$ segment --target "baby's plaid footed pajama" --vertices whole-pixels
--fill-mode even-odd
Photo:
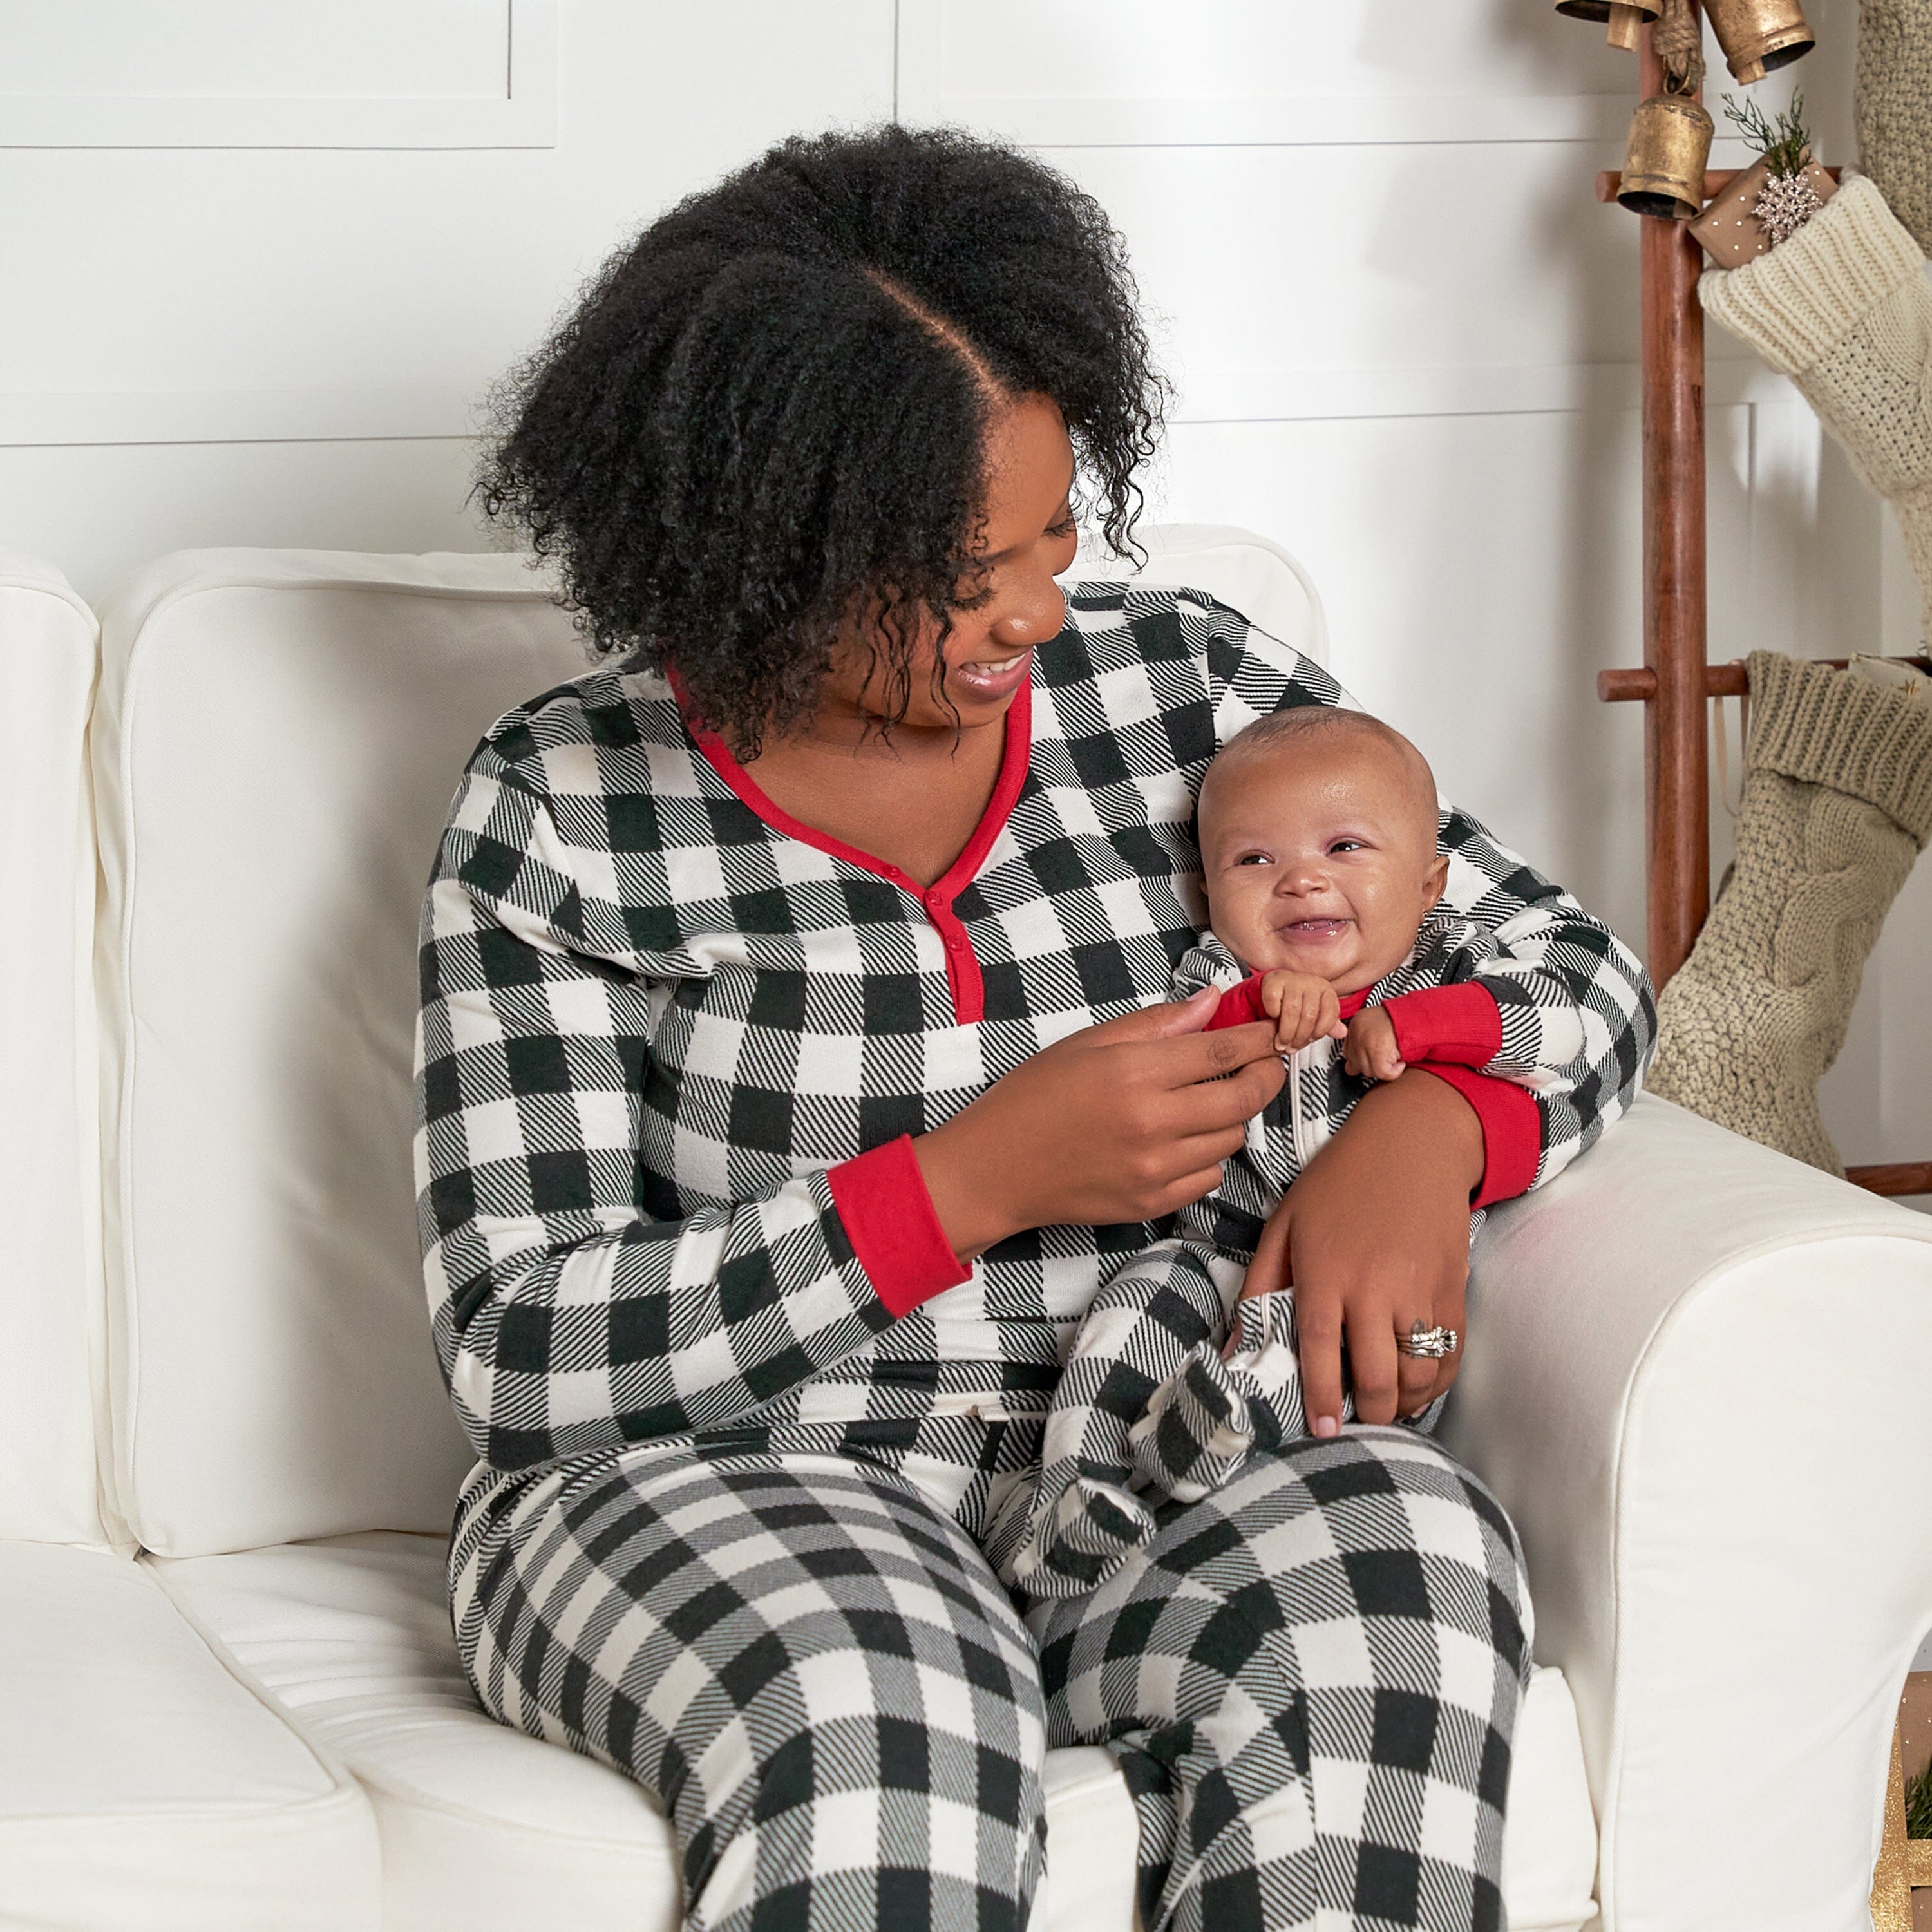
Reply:
[[[1192,1501],[1226,1479],[1257,1444],[1266,1449],[1306,1434],[1291,1291],[1236,1304],[1262,1228],[1307,1162],[1347,1118],[1371,1084],[1347,1072],[1340,1043],[1323,1037],[1295,1052],[1281,1094],[1248,1125],[1244,1147],[1224,1164],[1222,1186],[1178,1216],[1174,1238],[1138,1256],[1096,1296],[1077,1334],[1044,1424],[1040,1469],[1007,1498],[987,1542],[1001,1579],[1036,1598],[1076,1596],[1096,1586],[1151,1529],[1150,1505],[1165,1496]],[[1540,957],[1515,958],[1490,929],[1466,920],[1430,915],[1402,963],[1342,1004],[1343,1019],[1372,1004],[1390,1014],[1404,1058],[1451,1082],[1480,1106],[1488,1156],[1470,1227],[1473,1240],[1486,1204],[1551,1178],[1564,1162],[1540,1160],[1532,1092],[1562,1094],[1591,1075],[1583,1011]],[[1171,996],[1180,1001],[1210,986],[1224,994],[1210,1025],[1240,1024],[1260,1015],[1259,984],[1210,932],[1176,968]],[[1404,1426],[1433,1429],[1439,1402]],[[1232,1324],[1238,1327],[1232,1359],[1221,1359]],[[1345,1392],[1342,1420],[1354,1418],[1353,1398]]]
[[[1082,584],[1008,720],[1006,761],[984,821],[952,871],[928,887],[786,818],[649,671],[600,669],[509,713],[478,748],[454,806],[424,913],[418,1154],[427,1286],[445,1378],[480,1460],[459,1503],[449,1573],[458,1644],[484,1706],[504,1720],[622,1768],[664,1805],[681,1847],[688,1924],[710,1930],[1022,1927],[1045,1861],[1042,1756],[1050,1745],[1097,1742],[1119,1758],[1136,1797],[1145,1925],[1258,1932],[1327,1922],[1462,1928],[1497,1922],[1498,1834],[1528,1619],[1516,1544],[1499,1509],[1435,1443],[1372,1430],[1261,1457],[1210,1498],[1162,1510],[1155,1538],[1092,1598],[1021,1621],[979,1544],[1034,1458],[1066,1339],[1101,1283],[1173,1234],[1167,1225],[1034,1230],[961,1268],[939,1231],[910,1145],[1034,1052],[1078,1028],[1160,1000],[1202,920],[1192,795],[1216,746],[1264,712],[1339,698],[1326,674],[1193,592]],[[1628,1105],[1650,1036],[1642,971],[1607,932],[1460,814],[1449,815],[1450,902],[1517,955],[1534,948],[1587,1011],[1592,1078],[1536,1100],[1540,1162],[1567,1159]]]

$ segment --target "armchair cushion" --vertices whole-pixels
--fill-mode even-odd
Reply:
[[[378,1834],[368,1798],[334,1760],[315,1748],[165,1595],[144,1566],[103,1552],[18,1540],[0,1544],[0,1924],[57,1932],[377,1932],[380,1906]]]
[[[104,1414],[105,1344],[99,1280],[93,1004],[90,972],[95,871],[86,772],[85,734],[97,662],[95,621],[56,570],[14,552],[0,552],[0,712],[11,724],[0,778],[0,1053],[8,1101],[0,1110],[0,1222],[8,1236],[0,1274],[0,1537],[98,1545],[123,1540],[98,1492],[94,1418]]]
[[[356,1774],[369,1793],[382,1835],[383,1924],[392,1932],[524,1932],[533,1924],[568,1925],[578,1932],[676,1932],[680,1888],[670,1827],[643,1790],[615,1770],[495,1724],[478,1708],[462,1673],[444,1607],[442,1540],[417,1535],[374,1534],[149,1565],[168,1592],[219,1635],[238,1664]],[[1519,1728],[1504,1854],[1504,1893],[1514,1932],[1574,1932],[1590,1916],[1595,1838],[1572,1706],[1560,1672],[1538,1671]],[[1124,1780],[1102,1750],[1049,1751],[1046,1766],[1049,1845],[1044,1932],[1132,1932],[1136,1821]]]

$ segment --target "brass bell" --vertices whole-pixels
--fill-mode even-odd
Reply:
[[[1629,50],[1636,48],[1639,28],[1645,22],[1658,19],[1663,0],[1556,0],[1556,10],[1562,15],[1606,23],[1608,44]]]
[[[1706,0],[1706,10],[1732,74],[1742,84],[1750,84],[1804,56],[1815,45],[1815,38],[1805,20],[1799,0]]]
[[[1672,220],[1694,218],[1702,206],[1703,178],[1714,130],[1712,118],[1698,102],[1688,97],[1662,93],[1641,102],[1634,115],[1618,197],[1620,204],[1641,214]]]

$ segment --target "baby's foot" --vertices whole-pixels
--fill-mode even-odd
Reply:
[[[1225,1359],[1210,1342],[1196,1346],[1177,1374],[1156,1390],[1129,1438],[1136,1468],[1146,1479],[1180,1502],[1196,1502],[1232,1478],[1256,1448],[1270,1451],[1306,1434],[1291,1294],[1286,1291],[1238,1302],[1229,1352]]]
[[[1126,1490],[1096,1478],[1076,1476],[1036,1520],[1030,1538],[1015,1563],[1015,1576],[1022,1588],[1036,1597],[1066,1598],[1084,1594],[1106,1581],[1134,1550],[1145,1546],[1154,1534],[1154,1520],[1145,1504]]]
[[[1228,1480],[1247,1460],[1256,1438],[1248,1391],[1211,1342],[1196,1345],[1179,1372],[1156,1390],[1129,1438],[1136,1468],[1150,1483],[1178,1502],[1196,1502]]]

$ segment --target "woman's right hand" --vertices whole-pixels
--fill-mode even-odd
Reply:
[[[1221,1181],[1220,1163],[1242,1145],[1246,1122],[1273,1100],[1286,1078],[1270,1022],[1203,1032],[1220,996],[1209,988],[1186,1002],[1144,1010],[1075,1033],[1024,1061],[943,1126],[915,1139],[913,1146],[945,1234],[962,1262],[1020,1231],[1054,1224],[1108,1225],[1158,1219],[1208,1193]]]

